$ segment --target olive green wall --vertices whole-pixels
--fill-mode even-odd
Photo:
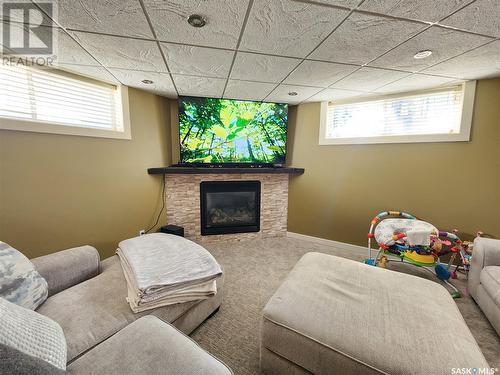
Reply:
[[[147,175],[146,168],[168,165],[171,161],[170,114],[169,104],[166,99],[139,90],[129,89],[132,140],[124,140],[0,130],[0,240],[7,242],[30,257],[35,257],[73,246],[88,244],[95,246],[103,258],[112,255],[119,241],[137,235],[140,230],[153,224],[161,202],[161,177]]]
[[[480,229],[496,237],[500,237],[500,79],[478,81],[473,118],[471,142],[367,145],[318,146],[320,104],[316,103],[300,105],[290,110],[290,161],[292,165],[306,168],[305,175],[291,178],[289,201],[289,231],[354,244],[365,245],[370,219],[380,211],[389,210],[401,210],[411,212],[444,230],[456,228],[463,232],[471,234]]]

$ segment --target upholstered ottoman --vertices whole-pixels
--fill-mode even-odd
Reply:
[[[301,374],[305,373],[324,374],[451,374],[453,368],[488,368],[487,363],[453,300],[446,289],[437,283],[413,276],[367,265],[346,259],[318,253],[308,253],[302,257],[264,308],[261,338],[261,370],[268,374]]]

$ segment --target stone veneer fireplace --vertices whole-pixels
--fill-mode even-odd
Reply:
[[[286,235],[287,227],[289,173],[250,173],[236,174],[218,173],[214,170],[214,173],[192,174],[165,174],[166,193],[167,223],[183,226],[187,238],[201,242],[212,241],[240,240],[276,237],[282,237]],[[210,185],[209,182],[214,182],[223,186],[222,182],[240,183],[251,182],[258,182],[260,186],[260,197],[259,228],[251,232],[241,233],[202,235],[200,188],[202,185]],[[240,205],[239,212],[230,212],[234,220],[244,220],[244,207],[251,208],[241,201],[236,204]],[[238,198],[233,197],[228,199],[242,199],[246,196],[242,195]],[[217,221],[226,214],[220,212]],[[252,198],[247,194],[246,199]]]

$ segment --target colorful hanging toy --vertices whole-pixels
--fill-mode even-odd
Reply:
[[[370,265],[385,267],[389,261],[398,260],[402,262],[420,267],[433,274],[451,289],[453,299],[461,296],[457,288],[447,281],[451,278],[456,278],[456,272],[461,265],[467,274],[470,262],[470,254],[467,253],[466,248],[456,234],[439,230],[431,224],[420,220],[408,213],[397,211],[384,211],[375,216],[372,220],[368,236],[368,258],[364,262]],[[440,262],[440,256],[450,252],[452,253],[450,260],[447,265]],[[378,243],[379,248],[376,256],[372,258],[372,238]],[[453,272],[450,269],[457,255],[460,255],[460,263]]]

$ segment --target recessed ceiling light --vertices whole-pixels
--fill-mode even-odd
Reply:
[[[153,81],[151,80],[145,79],[141,81],[143,82],[142,83],[146,84],[150,85],[148,84],[153,84]]]
[[[206,20],[203,16],[195,14],[193,14],[188,17],[188,22],[191,26],[195,27],[200,28],[206,25]]]
[[[292,92],[288,92],[289,97],[290,96],[294,96],[298,95],[298,93],[293,91]]]
[[[414,56],[415,59],[421,59],[429,57],[431,54],[432,56],[432,51],[430,50],[424,50],[417,52]]]

